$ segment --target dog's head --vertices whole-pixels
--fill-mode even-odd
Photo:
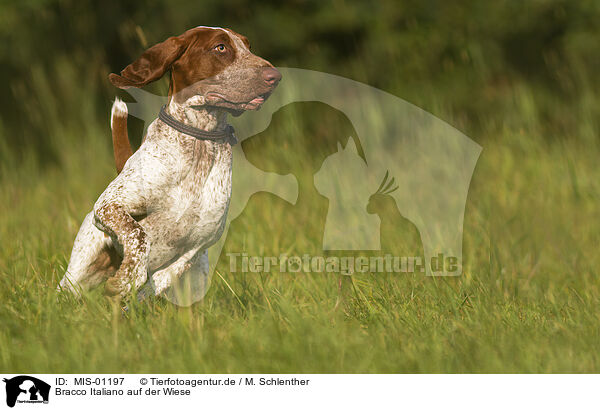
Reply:
[[[229,29],[205,27],[201,26],[189,30],[179,36],[172,37],[148,49],[136,60],[121,71],[120,75],[110,73],[109,78],[112,84],[120,88],[142,87],[161,78],[167,71],[171,71],[171,81],[169,95],[176,103],[191,106],[209,106],[225,108],[235,114],[239,114],[245,110],[255,110],[261,106],[277,85],[282,75],[267,61],[253,54],[250,50],[248,38]]]

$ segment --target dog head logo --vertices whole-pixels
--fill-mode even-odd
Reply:
[[[14,407],[16,403],[48,403],[50,390],[51,386],[45,382],[35,377],[25,375],[21,375],[8,379],[4,378],[6,393],[6,402],[9,407]]]
[[[259,112],[237,118],[232,124],[241,143],[235,146],[231,196],[226,223],[220,239],[208,249],[209,265],[211,274],[222,256],[241,250],[227,247],[230,224],[258,200],[265,200],[292,220],[298,214],[311,214],[307,223],[296,224],[292,239],[297,250],[305,232],[316,238],[309,245],[318,247],[315,252],[387,252],[395,255],[419,257],[425,261],[420,271],[431,276],[453,276],[462,274],[463,219],[470,180],[482,148],[467,136],[443,121],[404,100],[364,84],[329,74],[293,68],[277,68],[285,79]],[[201,300],[210,285],[210,275],[199,280],[184,278],[164,295],[174,304],[185,306]],[[128,89],[137,102],[127,104],[129,113],[150,124],[166,98],[153,95],[139,89]],[[265,221],[251,220],[247,226],[272,225],[279,220],[272,218]],[[289,227],[281,228],[277,232],[290,232]]]

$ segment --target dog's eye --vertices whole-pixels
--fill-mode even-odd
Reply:
[[[227,50],[225,45],[224,44],[220,44],[215,47],[214,46],[214,50],[219,51],[217,52],[223,53]]]

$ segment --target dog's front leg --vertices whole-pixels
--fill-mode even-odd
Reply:
[[[145,283],[147,279],[149,247],[147,235],[142,227],[126,210],[124,206],[114,202],[110,202],[94,208],[95,221],[96,225],[100,225],[101,229],[117,240],[123,249],[123,260],[115,276],[107,280],[105,287],[105,293],[110,296],[123,296],[134,288],[138,288]]]
[[[201,250],[193,249],[188,251],[167,267],[154,272],[149,282],[141,291],[141,295],[138,294],[140,301],[151,294],[157,296],[161,295],[175,284],[179,284],[182,277],[187,272],[189,277],[187,278],[191,283],[184,284],[192,288],[196,288],[201,285],[204,286],[209,274],[208,265],[208,254],[206,250]]]
[[[132,290],[137,289],[145,283],[148,277],[149,261],[152,235],[137,221],[141,216],[150,217],[151,213],[161,209],[159,203],[165,196],[165,188],[177,184],[177,158],[167,152],[160,146],[150,141],[146,141],[127,162],[123,170],[102,194],[94,206],[94,224],[101,230],[110,236],[117,250],[123,257],[122,263],[113,277],[107,280],[105,287],[105,294],[123,296]]]

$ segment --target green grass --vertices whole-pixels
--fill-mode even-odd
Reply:
[[[10,373],[97,372],[586,372],[600,372],[599,278],[600,208],[600,169],[596,166],[600,150],[597,144],[580,138],[549,141],[535,131],[508,129],[481,144],[485,147],[473,177],[466,210],[464,233],[464,272],[461,277],[426,277],[421,274],[371,274],[355,275],[345,303],[336,309],[339,276],[324,274],[237,274],[221,269],[203,302],[183,309],[162,301],[134,306],[127,318],[97,290],[80,301],[56,296],[55,288],[66,267],[73,240],[84,216],[114,174],[107,129],[98,127],[76,132],[67,128],[52,131],[53,143],[60,147],[60,167],[40,168],[32,157],[14,160],[7,149],[3,149],[0,182],[0,371]],[[248,229],[245,240],[255,243],[267,242],[257,230]],[[278,243],[276,231],[268,243]]]

